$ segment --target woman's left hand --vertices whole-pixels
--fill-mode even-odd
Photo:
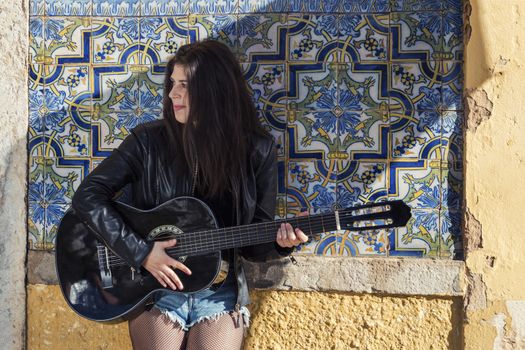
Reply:
[[[291,224],[287,223],[283,223],[280,227],[277,232],[277,236],[276,240],[278,245],[285,248],[288,247],[293,247],[308,241],[308,237],[303,233],[303,231],[298,228],[293,228]],[[309,215],[308,213],[307,212],[299,214],[299,216]]]

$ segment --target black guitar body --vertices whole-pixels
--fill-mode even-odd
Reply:
[[[115,257],[98,238],[89,227],[85,225],[71,208],[66,213],[60,225],[56,240],[56,267],[62,292],[69,306],[81,316],[91,320],[107,322],[119,322],[133,317],[144,310],[145,306],[152,304],[158,294],[170,291],[161,286],[154,277],[145,270],[135,271],[126,264],[114,264]],[[115,206],[129,226],[147,240],[165,240],[171,238],[176,238],[184,232],[195,232],[216,229],[217,225],[215,217],[207,205],[200,200],[190,197],[179,197],[149,211],[140,210],[116,201]],[[229,265],[229,256],[218,251],[201,255],[173,256],[185,264],[192,272],[191,277],[179,271],[177,273],[184,286],[183,292],[190,293],[209,288],[218,289],[226,277]],[[158,222],[164,223],[159,230]]]

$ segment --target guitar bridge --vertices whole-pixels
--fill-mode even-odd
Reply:
[[[97,244],[98,256],[99,267],[101,279],[101,285],[103,289],[108,289],[113,287],[113,283],[109,260],[109,253],[107,247],[101,244]]]

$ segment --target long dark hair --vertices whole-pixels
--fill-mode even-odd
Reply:
[[[229,193],[237,199],[240,181],[245,174],[251,138],[255,134],[268,135],[260,123],[246,82],[236,59],[227,46],[217,41],[206,40],[182,46],[168,62],[164,81],[163,116],[168,131],[170,152],[179,152],[183,149],[184,159],[189,169],[199,168],[195,186],[201,195],[212,198]],[[168,97],[173,85],[170,78],[176,65],[182,65],[187,76],[187,92],[189,96],[189,109],[188,120],[184,124],[177,121],[174,114],[172,100]]]

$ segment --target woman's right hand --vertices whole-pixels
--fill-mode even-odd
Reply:
[[[168,287],[174,290],[183,290],[183,284],[177,275],[174,270],[178,269],[190,276],[191,274],[190,269],[180,262],[172,258],[166,253],[165,249],[175,246],[176,242],[176,238],[171,240],[155,242],[152,250],[143,262],[143,266],[153,275],[164,288]]]

